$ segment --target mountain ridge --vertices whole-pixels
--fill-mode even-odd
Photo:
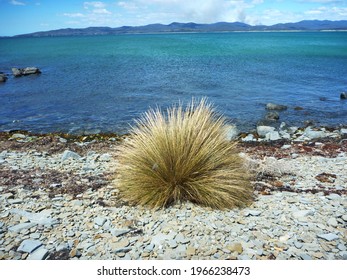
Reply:
[[[159,33],[173,33],[180,32],[184,33],[195,32],[225,32],[248,31],[347,31],[347,20],[334,21],[326,20],[305,20],[293,23],[280,23],[272,25],[251,25],[240,22],[219,22],[208,24],[202,24],[191,22],[185,23],[173,22],[167,25],[158,23],[150,24],[142,26],[123,26],[114,28],[105,26],[101,27],[73,28],[68,28],[46,31],[42,31],[25,34],[16,35],[11,37],[48,37],[71,36],[111,35],[124,34],[134,34],[138,33],[142,34]]]

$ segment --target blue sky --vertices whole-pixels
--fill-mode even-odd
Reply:
[[[0,0],[0,35],[5,36],[70,27],[75,28],[81,28],[91,26],[104,26],[117,27],[125,25],[137,26],[153,23],[160,23],[167,24],[175,21],[184,22],[211,23],[221,21],[226,21],[230,22],[239,21],[251,24],[264,24],[269,25],[282,22],[295,22],[306,19],[333,20],[347,20],[347,0],[294,0],[290,1],[284,0],[169,0],[125,0],[117,1],[113,0],[97,1],[63,0]]]

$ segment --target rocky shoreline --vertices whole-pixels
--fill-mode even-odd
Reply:
[[[292,128],[282,125],[279,129],[263,126],[251,133],[240,133],[231,129],[229,136],[239,142],[240,154],[244,157],[248,168],[256,175],[252,183],[254,187],[254,203],[247,208],[221,211],[202,207],[189,203],[181,203],[165,209],[154,210],[130,205],[120,197],[117,187],[117,159],[119,143],[127,136],[103,135],[75,136],[63,134],[34,135],[26,132],[0,132],[0,260],[49,259],[117,259],[121,260],[140,259],[235,259],[239,260],[256,259],[302,260],[317,259],[347,259],[347,138],[346,128]]]

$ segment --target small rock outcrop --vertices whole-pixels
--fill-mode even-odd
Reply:
[[[36,74],[40,74],[41,72],[39,68],[35,67],[17,68],[13,67],[15,68],[12,68],[12,72],[15,77],[19,77],[29,75]]]
[[[284,105],[281,105],[272,103],[268,103],[266,106],[266,109],[269,110],[287,110],[288,107]]]
[[[340,99],[347,99],[347,92],[342,92],[340,95]]]
[[[0,83],[5,82],[6,82],[7,78],[6,74],[2,73],[0,73]]]
[[[278,118],[280,118],[278,113],[276,112],[270,112],[265,115],[265,119],[271,121],[276,121],[280,119]]]

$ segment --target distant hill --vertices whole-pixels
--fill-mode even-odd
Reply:
[[[124,26],[115,28],[107,27],[92,27],[77,29],[68,28],[49,31],[45,31],[19,35],[13,37],[45,37],[68,36],[79,36],[102,35],[128,34],[141,33],[145,34],[148,33],[161,33],[184,32],[222,32],[245,31],[340,31],[344,30],[347,31],[347,20],[335,21],[330,21],[326,20],[322,21],[316,20],[305,20],[294,23],[282,23],[269,26],[263,25],[258,25],[254,26],[239,22],[235,22],[231,23],[227,22],[220,22],[211,24],[183,23],[174,22],[168,25],[160,24],[151,24],[143,26]]]

